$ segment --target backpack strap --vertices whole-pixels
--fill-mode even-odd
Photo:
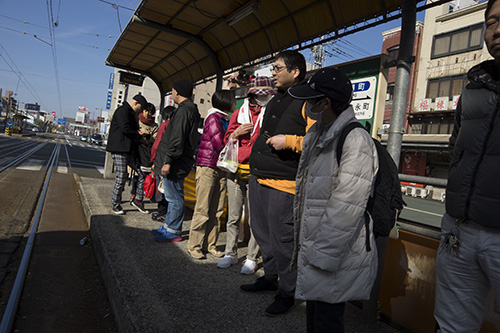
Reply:
[[[353,128],[361,128],[366,129],[359,121],[355,121],[346,125],[342,131],[337,145],[337,164],[340,165],[340,162],[344,143],[347,136]],[[365,219],[366,241],[366,246],[367,252],[370,252],[371,250],[369,234],[369,219],[368,206],[373,206],[372,201],[372,197],[370,196],[367,207],[364,215]]]
[[[337,164],[340,165],[341,156],[344,143],[347,136],[350,132],[352,130],[355,128],[359,127],[364,129],[364,127],[359,121],[355,121],[346,125],[342,131],[337,145]]]

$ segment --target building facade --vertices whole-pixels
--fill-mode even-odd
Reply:
[[[491,57],[488,52],[483,39],[484,29],[484,13],[487,2],[477,4],[468,2],[462,3],[462,8],[455,2],[435,7],[426,11],[422,40],[422,50],[419,61],[420,67],[417,76],[413,106],[409,119],[409,133],[418,134],[452,134],[456,104],[463,88],[467,83],[466,74],[470,68]]]
[[[383,122],[385,127],[388,127],[391,118],[393,97],[396,78],[396,61],[398,57],[401,34],[401,28],[399,27],[382,33],[383,37],[382,52],[383,54],[387,54],[389,58],[387,64],[388,69],[386,102]],[[422,22],[417,22],[415,28],[415,36],[413,48],[413,56],[415,60],[412,65],[410,73],[409,91],[407,101],[405,125],[403,126],[407,129],[408,121],[408,115],[411,111],[412,108],[415,82],[415,74],[418,70],[419,64],[418,62],[420,54],[421,37],[424,25]]]

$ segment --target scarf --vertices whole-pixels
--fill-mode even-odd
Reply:
[[[141,122],[142,123],[146,125],[151,126],[155,123],[155,119],[154,118],[150,118],[148,119],[144,117],[143,113],[140,113],[139,115],[139,119]]]

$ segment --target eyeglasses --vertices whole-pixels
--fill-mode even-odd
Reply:
[[[285,69],[286,69],[286,66],[279,66],[275,65],[272,67],[272,71],[276,73],[280,73],[281,72]]]

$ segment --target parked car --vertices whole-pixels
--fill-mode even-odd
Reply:
[[[80,140],[83,141],[87,141],[87,136],[88,135],[84,134],[82,136],[81,134]]]
[[[99,134],[93,134],[90,139],[90,142],[91,144],[102,145],[103,141],[102,136]]]

